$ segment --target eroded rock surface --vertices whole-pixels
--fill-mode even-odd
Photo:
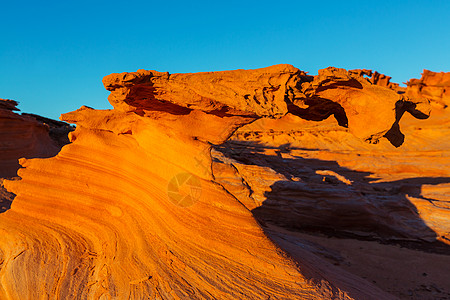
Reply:
[[[342,153],[354,151],[349,161],[357,164],[356,154],[377,147],[383,151],[395,149],[384,136],[405,118],[424,117],[427,113],[417,108],[423,99],[407,98],[388,87],[375,84],[359,74],[329,67],[313,77],[289,65],[279,65],[263,69],[189,74],[173,74],[143,70],[106,76],[103,81],[114,110],[96,110],[86,107],[62,116],[63,121],[77,124],[76,130],[68,135],[71,142],[54,157],[46,159],[21,159],[20,181],[5,181],[6,189],[17,195],[10,210],[0,216],[0,299],[25,299],[43,295],[63,298],[174,299],[390,299],[394,297],[364,279],[332,265],[308,247],[299,250],[296,244],[268,232],[263,222],[276,222],[292,230],[302,214],[312,227],[323,228],[332,224],[339,230],[382,233],[423,238],[420,226],[408,231],[405,224],[410,215],[394,214],[404,210],[403,203],[383,202],[375,196],[365,197],[355,184],[370,189],[356,168],[345,173],[324,163],[322,168],[307,163],[310,158],[325,153],[338,162]],[[215,146],[213,160],[209,151]],[[337,121],[329,123],[332,114]]]
[[[319,122],[304,120],[290,113],[278,120],[264,118],[238,129],[228,142],[215,148],[213,169],[217,181],[222,183],[242,203],[251,210],[267,231],[275,240],[280,241],[280,235],[287,241],[286,232],[273,231],[271,226],[278,226],[290,231],[292,236],[299,232],[315,235],[321,233],[329,237],[352,238],[367,241],[375,240],[390,244],[398,244],[411,249],[450,256],[450,212],[449,208],[450,168],[450,118],[445,91],[450,88],[447,78],[449,73],[436,73],[425,71],[421,80],[411,80],[399,95],[405,101],[417,104],[430,102],[432,108],[429,118],[418,120],[411,114],[405,114],[398,124],[406,138],[400,148],[395,148],[385,139],[380,139],[377,144],[369,144],[355,137],[350,130],[340,126],[338,120],[332,116]],[[393,291],[396,295],[410,299],[433,299],[450,295],[450,290],[443,284],[432,285],[443,293],[439,293],[433,288],[418,290],[399,274],[395,280],[405,289]],[[286,245],[294,254],[308,246],[297,242],[297,250],[290,244]],[[449,274],[444,268],[435,267],[435,273]],[[432,259],[445,265],[446,260],[437,256]],[[379,277],[392,277],[392,270],[385,274],[379,273]],[[321,247],[325,247],[328,243],[325,238]],[[318,82],[320,75],[310,82]],[[329,252],[321,256],[330,258]],[[385,282],[382,287],[386,289],[389,284]],[[395,85],[393,91],[400,92]],[[374,270],[377,263],[374,259]]]
[[[62,146],[68,143],[67,134],[71,129],[69,124],[29,114],[24,114],[20,115],[14,112],[19,110],[16,107],[18,103],[12,100],[0,99],[0,178],[14,177],[19,167],[18,159],[23,157],[30,158],[35,158],[39,157],[43,158],[53,156],[57,154]]]
[[[434,104],[439,108],[443,109],[447,109],[450,103],[450,72],[444,73],[446,72],[433,72],[428,70],[424,70],[423,74],[421,79],[412,79],[409,81],[407,83],[406,95],[414,99],[422,98],[426,98],[430,100],[432,104]]]

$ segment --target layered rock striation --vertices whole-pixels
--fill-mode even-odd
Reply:
[[[393,148],[387,140],[399,147],[399,123],[405,111],[418,118],[426,118],[427,110],[420,109],[423,99],[407,98],[386,86],[377,85],[356,73],[329,67],[313,77],[289,65],[278,65],[263,69],[187,74],[174,74],[141,70],[131,73],[111,74],[103,79],[113,110],[96,110],[86,107],[61,116],[63,121],[77,124],[76,130],[69,134],[70,142],[55,157],[44,159],[21,159],[20,181],[5,181],[6,188],[16,195],[10,210],[0,216],[0,298],[11,299],[55,298],[130,299],[389,299],[394,297],[365,280],[335,267],[307,251],[299,252],[280,240],[275,244],[261,224],[269,219],[287,218],[282,212],[291,211],[293,221],[305,211],[314,216],[312,205],[295,200],[303,193],[313,199],[318,198],[316,220],[327,210],[327,223],[343,217],[342,223],[363,219],[355,215],[375,209],[365,203],[359,205],[347,204],[343,195],[339,199],[340,210],[333,209],[334,197],[328,205],[330,190],[301,191],[303,174],[285,172],[269,165],[276,162],[254,154],[260,151],[254,143],[259,142],[256,130],[241,126],[259,126],[269,118],[278,118],[273,127],[262,125],[273,145],[264,145],[273,156],[289,164],[298,158],[297,153],[289,153],[277,140],[291,135],[270,136],[279,125],[295,131],[305,123],[336,119],[335,127],[343,130],[352,144],[373,147],[365,141]],[[330,177],[351,188],[354,179],[332,170],[316,170],[315,182]],[[235,164],[243,156],[232,147],[219,152],[230,137],[255,153]],[[288,190],[272,204],[269,193]],[[257,212],[264,202],[270,206],[269,211]],[[341,142],[337,140],[325,144],[335,146]],[[288,181],[275,188],[272,183]],[[212,147],[216,148],[213,159],[210,152]],[[288,119],[303,120],[294,124]]]

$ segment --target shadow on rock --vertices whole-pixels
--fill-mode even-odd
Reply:
[[[299,148],[290,148],[288,144],[278,148],[265,146],[252,142],[230,142],[215,148],[242,165],[255,165],[271,169],[287,178],[273,183],[265,194],[265,201],[251,211],[262,224],[269,223],[296,231],[325,233],[330,236],[355,238],[365,240],[375,240],[385,243],[395,243],[410,248],[450,255],[450,246],[438,240],[438,234],[426,224],[421,217],[417,208],[407,197],[413,197],[433,202],[437,200],[422,196],[422,185],[435,185],[450,182],[450,177],[419,177],[379,183],[373,182],[379,178],[368,177],[372,173],[355,171],[341,166],[336,162],[286,155],[291,151]],[[253,183],[248,178],[246,183],[251,190]],[[276,155],[268,155],[267,150],[271,151]],[[434,208],[431,202],[430,209]]]
[[[409,101],[398,101],[395,108],[395,121],[389,131],[383,136],[386,137],[392,145],[396,147],[400,147],[404,143],[405,137],[403,133],[401,132],[399,123],[401,119],[405,112],[409,112],[412,116],[418,119],[427,119],[431,113],[429,111],[426,113],[422,111],[417,108],[417,104]]]
[[[0,214],[5,212],[11,208],[12,201],[13,201],[16,195],[6,190],[3,185],[3,179],[0,179]],[[8,179],[11,180],[13,179]]]

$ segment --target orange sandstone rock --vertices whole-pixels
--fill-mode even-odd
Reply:
[[[172,74],[142,70],[132,73],[112,74],[104,78],[104,85],[111,93],[109,100],[115,109],[98,111],[85,107],[62,116],[63,121],[77,123],[77,129],[69,135],[71,144],[65,146],[57,156],[46,159],[21,159],[20,181],[5,181],[6,188],[17,195],[10,210],[0,216],[0,299],[32,299],[38,297],[73,298],[192,299],[388,299],[394,298],[361,278],[328,267],[327,263],[313,256],[310,264],[303,262],[301,254],[294,259],[270,240],[250,211],[219,183],[212,171],[211,146],[223,143],[240,127],[262,117],[280,118],[289,112],[307,118],[334,115],[339,119],[342,115],[347,117],[349,130],[364,139],[386,133],[399,118],[395,111],[402,99],[392,90],[372,84],[343,70],[329,68],[313,79],[292,66],[280,65],[262,69],[190,74]],[[273,173],[272,181],[284,177]],[[283,157],[281,150],[273,149],[274,153]],[[332,174],[332,170],[317,175]],[[300,179],[290,178],[301,185]]]
[[[354,73],[362,77],[367,76],[368,80],[372,83],[376,85],[378,85],[389,88],[397,92],[401,93],[405,91],[405,87],[400,87],[398,83],[394,83],[390,81],[392,77],[379,73],[380,72],[364,69],[357,69],[355,70],[351,70],[348,72],[353,73]]]
[[[404,240],[440,244],[444,249],[450,238],[450,228],[447,193],[450,182],[449,136],[450,132],[450,115],[445,107],[433,104],[430,117],[425,120],[418,120],[411,114],[405,114],[398,123],[407,137],[401,147],[395,148],[384,139],[380,139],[377,145],[365,143],[353,135],[350,121],[348,130],[331,118],[317,122],[307,121],[290,114],[278,120],[264,118],[238,129],[227,144],[215,148],[215,178],[229,189],[243,203],[263,222],[271,221],[289,228],[310,228],[344,235],[387,240]],[[423,92],[413,89],[416,85],[408,86],[404,100],[398,100],[406,106],[426,100],[436,103],[446,100],[444,91],[450,87],[446,74],[426,72],[421,84]],[[329,99],[355,104],[360,96],[357,89],[348,85],[352,77],[348,75],[346,84],[331,89]],[[306,88],[315,93],[323,93],[320,83],[335,84],[348,73],[343,70],[330,70],[342,77],[318,75]],[[382,97],[373,95],[371,102],[366,102],[369,107],[376,104],[381,105]],[[370,119],[383,118],[387,114],[380,111]],[[359,112],[371,113],[365,108]],[[431,97],[433,89],[437,96]]]
[[[332,113],[340,125],[347,127],[356,137],[372,143],[377,143],[383,137],[388,138],[392,144],[398,147],[403,143],[404,137],[399,128],[399,122],[404,113],[408,112],[417,118],[423,119],[428,117],[429,111],[420,99],[413,101],[405,98],[389,88],[378,85],[360,76],[357,72],[330,67],[319,71],[312,81],[302,83],[301,88],[302,94],[292,102],[298,107],[291,106],[290,112],[303,118],[317,121],[327,119]]]
[[[445,72],[436,73],[428,70],[424,70],[421,79],[412,79],[409,81],[407,83],[406,95],[414,99],[423,98],[427,98],[435,105],[439,108],[448,108],[450,104],[450,72],[445,73]]]
[[[298,80],[301,71],[290,65],[276,65],[267,68],[252,70],[243,70],[186,74],[172,74],[153,71],[140,70],[132,73],[113,74],[106,76],[103,80],[106,89],[112,91],[108,99],[115,108],[126,111],[148,110],[155,111],[162,110],[180,114],[187,113],[192,109],[196,109],[220,116],[234,115],[279,117],[285,115],[287,111],[286,101],[290,92]]]
[[[385,139],[380,139],[377,144],[368,144],[355,137],[348,128],[340,126],[328,110],[315,120],[304,120],[290,113],[277,120],[264,118],[239,128],[226,144],[215,147],[213,151],[213,168],[215,178],[242,203],[252,211],[270,237],[294,257],[302,256],[300,261],[310,263],[305,248],[316,254],[346,268],[371,270],[362,275],[381,288],[400,297],[410,297],[417,299],[433,299],[437,297],[448,297],[450,290],[447,285],[448,271],[446,267],[449,255],[450,225],[449,203],[450,171],[450,115],[445,104],[445,92],[450,86],[446,79],[448,74],[425,72],[420,84],[413,80],[408,83],[407,93],[403,94],[403,102],[411,101],[415,104],[429,100],[432,108],[429,118],[420,121],[410,114],[405,114],[398,123],[406,137],[401,147],[395,148]],[[299,233],[324,242],[312,245],[298,238]],[[337,283],[336,272],[327,267],[323,271],[333,283]],[[419,265],[430,266],[430,271],[418,273]],[[332,251],[327,247],[334,243],[345,245]],[[418,275],[420,280],[412,281],[405,273]],[[440,282],[434,277],[426,277],[430,273],[442,275]],[[392,250],[408,252],[391,257]],[[354,259],[360,255],[366,256],[358,263]],[[388,271],[383,266],[383,262],[392,265]],[[348,249],[354,246],[356,250],[352,255]],[[387,278],[390,283],[382,282],[381,278]],[[320,269],[321,264],[316,264],[315,270]],[[405,263],[396,266],[395,261]],[[356,247],[359,242],[365,247]]]

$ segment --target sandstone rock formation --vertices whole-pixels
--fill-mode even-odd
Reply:
[[[20,180],[4,182],[5,187],[16,196],[10,210],[0,215],[0,299],[59,298],[128,299],[390,299],[395,297],[365,280],[333,265],[293,238],[291,233],[275,230],[272,225],[284,226],[289,231],[297,227],[332,228],[357,234],[362,232],[432,241],[446,239],[445,234],[431,235],[438,229],[425,226],[405,202],[396,203],[395,199],[381,200],[383,194],[361,176],[363,159],[353,159],[376,148],[383,154],[402,157],[388,141],[399,147],[399,128],[404,118],[425,118],[429,114],[421,96],[399,94],[388,85],[366,79],[356,72],[329,67],[313,77],[289,65],[279,65],[263,69],[189,74],[173,74],[141,70],[131,73],[111,74],[103,79],[113,110],[96,110],[86,107],[62,116],[63,121],[77,124],[77,129],[69,134],[70,142],[55,157],[44,159],[21,159]],[[355,165],[346,172],[335,163],[331,169],[328,159]],[[446,172],[429,164],[430,173],[446,176]],[[380,190],[391,188],[380,183]],[[381,170],[389,169],[380,162]]]
[[[375,240],[391,244],[400,244],[404,247],[450,255],[450,215],[449,211],[450,167],[449,150],[450,118],[445,91],[449,90],[448,73],[435,73],[425,70],[422,79],[411,80],[403,91],[393,88],[405,99],[416,104],[430,102],[433,109],[427,120],[418,120],[406,113],[398,123],[406,137],[402,147],[394,148],[386,139],[380,139],[377,144],[369,144],[358,139],[332,117],[318,122],[301,119],[291,114],[277,120],[264,118],[238,129],[228,142],[215,148],[213,152],[215,178],[237,197],[241,203],[253,211],[256,218],[265,225],[266,231],[280,243],[279,231],[270,230],[274,225],[289,230],[288,238],[284,232],[282,241],[293,240],[299,231],[316,235],[320,232],[333,237],[350,237],[362,240]],[[390,281],[399,282],[394,289],[396,295],[410,299],[413,292],[418,294],[411,299],[432,299],[450,296],[450,290],[445,288],[448,284],[440,284],[441,292],[431,295],[435,288],[419,289],[406,280],[393,276]],[[305,245],[298,242],[296,248],[288,245],[293,253],[303,250]],[[380,274],[380,278],[389,278],[395,271]],[[319,249],[329,246],[329,241],[322,240]],[[447,274],[444,268],[434,272]],[[389,259],[380,255],[378,262]],[[432,260],[439,261],[443,259],[439,255]],[[405,270],[410,268],[413,274],[414,267],[404,266]],[[331,258],[329,251],[322,255]],[[383,289],[390,283],[385,281]],[[347,93],[341,92],[338,97]]]
[[[425,97],[430,100],[432,104],[436,105],[438,108],[447,109],[450,103],[450,73],[446,73],[442,72],[438,73],[427,70],[424,70],[423,74],[421,79],[412,79],[409,81],[407,83],[406,95],[414,99],[422,98]]]
[[[351,70],[348,72],[356,74],[361,77],[365,77],[373,84],[378,85],[389,88],[395,91],[402,93],[405,91],[405,88],[400,86],[398,83],[391,82],[392,77],[379,73],[376,71],[369,70],[365,69],[358,69],[354,70]]]
[[[18,111],[16,101],[4,99],[0,99],[0,167],[0,178],[11,177],[15,176],[19,166],[18,159],[24,157],[31,158],[42,157],[50,157],[56,155],[64,144],[68,142],[67,137],[67,133],[71,130],[68,124],[28,114],[19,115],[13,111]]]
[[[338,125],[339,121],[328,119],[321,123],[306,121],[289,114],[278,120],[262,119],[239,129],[228,143],[217,148],[217,173],[230,174],[238,172],[245,183],[234,184],[228,188],[256,190],[255,194],[242,193],[237,197],[251,209],[266,205],[271,218],[277,216],[285,222],[293,222],[298,226],[314,226],[346,230],[348,225],[358,232],[376,233],[414,239],[450,241],[450,222],[439,222],[450,218],[446,205],[450,162],[448,157],[450,146],[448,139],[450,119],[447,108],[435,109],[430,119],[418,121],[406,114],[400,123],[408,137],[407,143],[398,149],[393,148],[383,139],[378,145],[369,145],[358,139],[346,129]],[[408,101],[415,104],[432,100],[436,103],[446,103],[445,89],[449,87],[450,83],[442,73],[430,86],[426,83],[437,74],[425,70],[423,79],[410,82],[421,82],[421,88],[425,93],[417,92],[417,84],[409,83],[406,91]],[[300,206],[286,218],[282,214],[269,211],[268,196],[278,200],[273,205],[275,210],[284,210],[279,200],[292,201],[289,205]],[[340,92],[327,97],[337,102],[348,94],[342,87]],[[323,70],[312,82],[318,82],[323,75]],[[426,197],[439,189],[438,195]],[[363,119],[357,119],[354,123],[363,124]],[[253,173],[266,174],[258,178]],[[220,163],[233,166],[231,170]],[[269,179],[261,184],[261,177]],[[381,113],[376,113],[371,118],[377,118]],[[355,102],[359,98],[347,97]],[[424,210],[417,213],[416,207]],[[367,131],[373,127],[365,125]],[[412,113],[420,118],[420,113]],[[431,204],[433,213],[429,212]],[[391,102],[391,107],[397,105]]]

